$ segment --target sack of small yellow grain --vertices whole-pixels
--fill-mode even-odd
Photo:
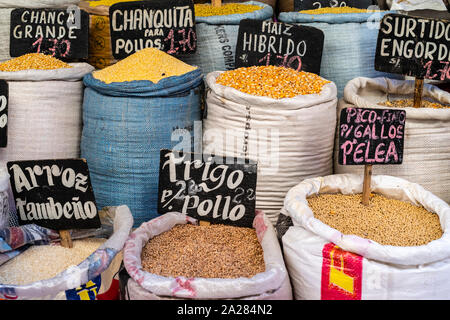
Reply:
[[[0,229],[0,299],[13,300],[119,300],[119,281],[117,275],[119,271],[123,255],[122,251],[124,244],[130,233],[133,222],[131,213],[127,206],[105,208],[99,212],[101,223],[101,228],[94,230],[72,230],[73,248],[65,248],[59,245],[59,236],[56,231],[40,227],[34,224],[25,226]]]
[[[272,18],[273,12],[272,7],[264,3],[253,1],[239,3],[228,3],[218,7],[214,7],[209,4],[195,4],[195,11],[197,46],[195,54],[180,56],[180,59],[189,64],[199,66],[205,75],[214,71],[234,70],[235,66],[235,55],[239,25],[240,21],[244,19],[265,20]]]
[[[273,226],[263,213],[257,211],[252,228],[245,228],[221,225],[198,226],[198,221],[181,213],[171,212],[144,223],[131,234],[124,247],[124,264],[126,272],[125,276],[121,277],[122,299],[131,300],[192,299],[288,300],[292,300],[292,292],[279,244]]]
[[[79,4],[79,0],[32,0],[34,1],[26,0],[0,0],[0,43],[2,44],[0,47],[0,61],[11,59],[10,52],[10,43],[11,21],[11,13],[14,9],[21,8],[44,9],[56,9],[67,8],[71,6]]]
[[[370,203],[368,207],[361,204],[361,195],[363,183],[363,175],[341,174],[304,180],[287,193],[281,216],[292,221],[284,234],[279,234],[282,240],[284,258],[292,283],[295,299],[310,300],[446,300],[450,299],[450,279],[448,275],[450,271],[450,207],[447,203],[419,185],[396,177],[379,175],[372,178]]]
[[[414,87],[414,81],[396,80],[385,78],[376,78],[372,79],[363,77],[354,79],[348,83],[344,91],[344,98],[339,102],[337,115],[339,118],[341,109],[348,107],[367,108],[401,108],[406,110],[406,122],[403,161],[402,165],[386,165],[373,167],[374,174],[383,174],[396,176],[421,185],[445,201],[450,202],[450,93],[444,91],[435,86],[424,84],[422,108],[413,108]],[[338,127],[335,142],[335,150],[334,173],[346,173],[363,174],[364,166],[343,166],[338,164],[338,145],[339,129]]]
[[[248,158],[258,162],[258,171],[256,195],[256,208],[263,211],[274,224],[277,220],[286,192],[300,181],[306,178],[332,174],[332,158],[336,120],[337,93],[335,84],[314,74],[281,67],[259,67],[241,68],[231,71],[209,73],[206,79],[209,89],[207,93],[207,112],[203,122],[203,153]]]
[[[342,97],[344,88],[347,82],[357,77],[381,77],[400,78],[399,75],[384,73],[375,70],[374,64],[377,40],[380,22],[384,15],[393,11],[385,11],[360,9],[345,7],[337,7],[333,8],[323,8],[315,10],[309,10],[297,12],[280,12],[278,19],[282,22],[314,27],[323,31],[325,36],[320,75],[336,83],[338,91],[338,98]]]
[[[93,71],[93,67],[86,63],[65,63],[53,57],[37,53],[29,54],[0,63],[0,79],[7,81],[9,88],[8,115],[8,147],[0,149],[0,164],[4,165],[7,161],[16,160],[70,158],[79,157],[82,122],[82,106],[84,86],[82,80],[85,75]]]

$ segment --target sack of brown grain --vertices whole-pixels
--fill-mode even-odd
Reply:
[[[218,279],[218,277],[163,276],[145,271],[143,266],[147,265],[141,258],[143,252],[149,242],[168,233],[177,227],[197,224],[196,220],[180,213],[168,213],[143,224],[131,234],[124,247],[124,265],[129,276],[128,280],[121,278],[122,295],[123,299],[132,300],[187,299],[234,299],[257,300],[292,300],[292,292],[279,245],[273,227],[262,212],[258,212],[253,222],[257,239],[262,249],[263,259],[262,271],[251,277],[234,277],[228,274],[228,268],[219,264],[208,266],[200,266],[192,271],[205,270],[226,275]],[[205,242],[205,238],[199,239],[195,238],[195,242],[187,240],[183,241],[181,251],[190,255],[201,245],[207,248],[209,243],[200,243],[201,241]],[[213,256],[214,250],[209,253],[205,250],[199,254],[204,258],[194,261],[201,264],[210,261],[209,254]],[[168,272],[181,272],[189,267],[189,261],[178,266],[180,270],[173,270]],[[169,271],[157,264],[153,269],[160,271]],[[244,242],[237,242],[236,251],[241,251],[238,246],[245,246]],[[211,242],[212,246],[222,243],[222,239],[216,239],[218,242]],[[223,256],[221,261],[227,261],[234,265],[233,261],[229,262],[228,256]],[[228,229],[227,234],[231,237],[233,232]],[[237,264],[247,262],[245,261],[234,261]],[[169,259],[169,254],[161,257]],[[207,232],[208,236],[215,233]],[[170,245],[172,242],[163,242]],[[178,255],[176,260],[181,261]],[[219,224],[214,226],[222,228]],[[240,253],[245,256],[245,251]],[[231,238],[226,242],[232,242]]]
[[[287,193],[281,216],[289,217],[292,223],[285,233],[279,235],[282,240],[284,256],[293,287],[295,299],[318,300],[367,300],[442,299],[450,299],[450,279],[448,275],[450,271],[450,206],[446,203],[419,185],[402,179],[389,176],[373,176],[371,186],[374,197],[381,195],[392,200],[385,201],[402,201],[405,207],[423,206],[429,215],[437,215],[434,219],[441,225],[440,237],[425,244],[408,246],[385,245],[362,236],[342,232],[319,220],[309,202],[308,198],[324,194],[333,194],[354,195],[362,192],[363,175],[342,174],[304,180]],[[378,212],[379,218],[385,225],[371,225],[369,220],[357,223],[351,220],[341,222],[341,228],[352,228],[367,224],[367,232],[376,232],[384,229],[390,232],[378,234],[386,241],[399,242],[400,236],[419,237],[423,224],[415,220],[408,221],[414,228],[402,227],[407,224],[386,225],[387,217],[383,216],[386,212]],[[336,207],[328,214],[344,217],[363,205],[359,203],[352,205],[328,201],[327,205]],[[410,212],[402,209],[397,205],[390,211],[396,214],[402,214],[407,221]],[[396,236],[392,228],[400,230]]]
[[[127,206],[105,208],[100,212],[101,228],[89,232],[97,238],[84,239],[87,231],[81,230],[72,230],[73,248],[64,248],[58,245],[48,245],[59,235],[54,231],[43,228],[35,228],[31,224],[27,232],[0,230],[0,299],[25,300],[33,299],[46,300],[102,300],[119,299],[119,284],[116,275],[119,271],[122,260],[122,248],[130,232],[133,222],[131,213]],[[25,250],[13,247],[13,251],[5,253],[2,241],[12,245],[23,244],[36,244]]]
[[[386,78],[370,78],[362,77],[351,80],[345,88],[343,99],[339,102],[337,116],[339,117],[342,109],[347,107],[368,108],[393,108],[388,105],[394,106],[396,100],[406,100],[410,101],[410,107],[402,107],[406,112],[406,120],[403,163],[399,165],[386,165],[373,167],[374,174],[385,174],[400,177],[412,182],[418,183],[445,201],[450,202],[450,108],[439,107],[439,104],[450,107],[450,93],[444,91],[433,85],[424,84],[423,99],[431,101],[437,104],[427,104],[420,108],[411,107],[414,94],[414,81],[395,80]],[[334,172],[339,174],[344,173],[364,174],[364,166],[343,166],[338,164],[339,140],[339,127],[335,138],[334,161]],[[391,102],[386,105],[379,105],[380,103],[385,104],[386,100]]]

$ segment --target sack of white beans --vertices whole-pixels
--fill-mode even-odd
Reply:
[[[122,260],[122,249],[133,224],[133,218],[127,206],[108,207],[100,211],[101,228],[94,230],[72,230],[73,248],[64,248],[58,245],[49,245],[58,240],[58,233],[52,230],[39,227],[35,225],[28,225],[7,230],[0,230],[0,299],[15,300],[27,300],[31,299],[46,300],[117,300],[119,296],[119,287],[118,274]],[[23,245],[16,249],[18,243]]]
[[[272,225],[262,212],[258,212],[253,222],[257,237],[262,249],[264,257],[265,271],[258,273],[252,277],[226,278],[208,278],[196,277],[190,278],[181,276],[175,277],[167,277],[147,272],[143,269],[141,255],[144,247],[149,240],[173,228],[177,225],[197,224],[197,220],[180,213],[168,213],[143,224],[131,234],[124,247],[124,265],[130,278],[121,277],[121,294],[123,299],[130,300],[190,299],[233,299],[256,300],[292,300],[292,291],[275,231]]]
[[[322,194],[335,194],[352,195],[362,192],[363,175],[340,174],[304,180],[287,193],[281,216],[290,217],[291,225],[284,234],[279,234],[282,240],[285,261],[292,283],[295,299],[304,300],[361,300],[450,299],[450,279],[448,275],[450,271],[450,206],[446,203],[419,185],[402,179],[389,176],[372,176],[371,191],[375,194],[421,206],[431,213],[437,214],[443,232],[442,237],[422,245],[408,246],[383,245],[372,240],[351,234],[344,234],[316,218],[308,202],[307,197]]]

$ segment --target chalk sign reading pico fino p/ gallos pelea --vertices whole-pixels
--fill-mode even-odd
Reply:
[[[164,149],[160,154],[159,193],[158,212],[162,214],[169,212],[181,212],[202,221],[206,221],[215,224],[225,224],[243,227],[251,227],[255,216],[256,185],[257,177],[257,165],[241,159],[210,156],[200,154],[176,152]]]
[[[8,109],[9,91],[9,87],[7,82],[3,80],[0,80],[0,148],[4,148],[7,147],[7,134],[8,114]]]
[[[109,11],[112,52],[115,59],[123,59],[136,52],[145,48],[155,48],[172,55],[183,54],[191,54],[196,52],[197,42],[195,24],[194,5],[192,0],[167,0],[163,1],[155,0],[149,0],[145,1],[138,1],[118,3],[111,6]]]
[[[305,71],[320,74],[321,61],[324,42],[324,36],[323,31],[313,27],[295,25],[277,22],[246,19],[240,22],[236,47],[235,64],[236,68],[254,66],[266,66],[270,65],[287,67],[299,71]]]
[[[10,56],[15,57],[30,53],[41,53],[55,57],[63,60],[84,59],[88,58],[89,34],[89,14],[76,6],[72,6],[66,9],[36,9],[20,8],[12,10],[11,14],[10,33]]]
[[[308,10],[317,9],[328,7],[351,7],[356,8],[365,9],[372,5],[377,4],[372,0],[294,0],[294,11]]]
[[[20,225],[29,224],[36,224],[48,228],[57,230],[100,228],[100,221],[90,180],[88,167],[85,159],[63,159],[61,160],[46,160],[12,161],[7,163],[8,170]]]

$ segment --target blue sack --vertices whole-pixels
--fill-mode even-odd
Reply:
[[[81,146],[81,156],[87,160],[91,179],[98,207],[128,205],[134,217],[134,228],[158,215],[157,210],[160,149],[171,149],[180,142],[171,140],[174,129],[186,129],[192,134],[195,121],[201,121],[201,101],[203,85],[203,76],[199,68],[184,75],[165,78],[156,83],[149,81],[136,81],[108,84],[96,79],[90,74],[84,78],[85,90],[83,108],[83,126]]]
[[[392,11],[383,11],[381,12],[355,13],[331,14],[306,14],[298,12],[283,12],[279,14],[279,20],[282,22],[314,27],[323,31],[325,36],[320,75],[325,78],[332,81],[336,84],[338,91],[338,97],[342,97],[345,86],[350,80],[361,76],[370,78],[381,77],[399,78],[398,75],[379,72],[375,70],[374,65],[376,48],[380,22],[384,15],[390,13],[395,13]]]

